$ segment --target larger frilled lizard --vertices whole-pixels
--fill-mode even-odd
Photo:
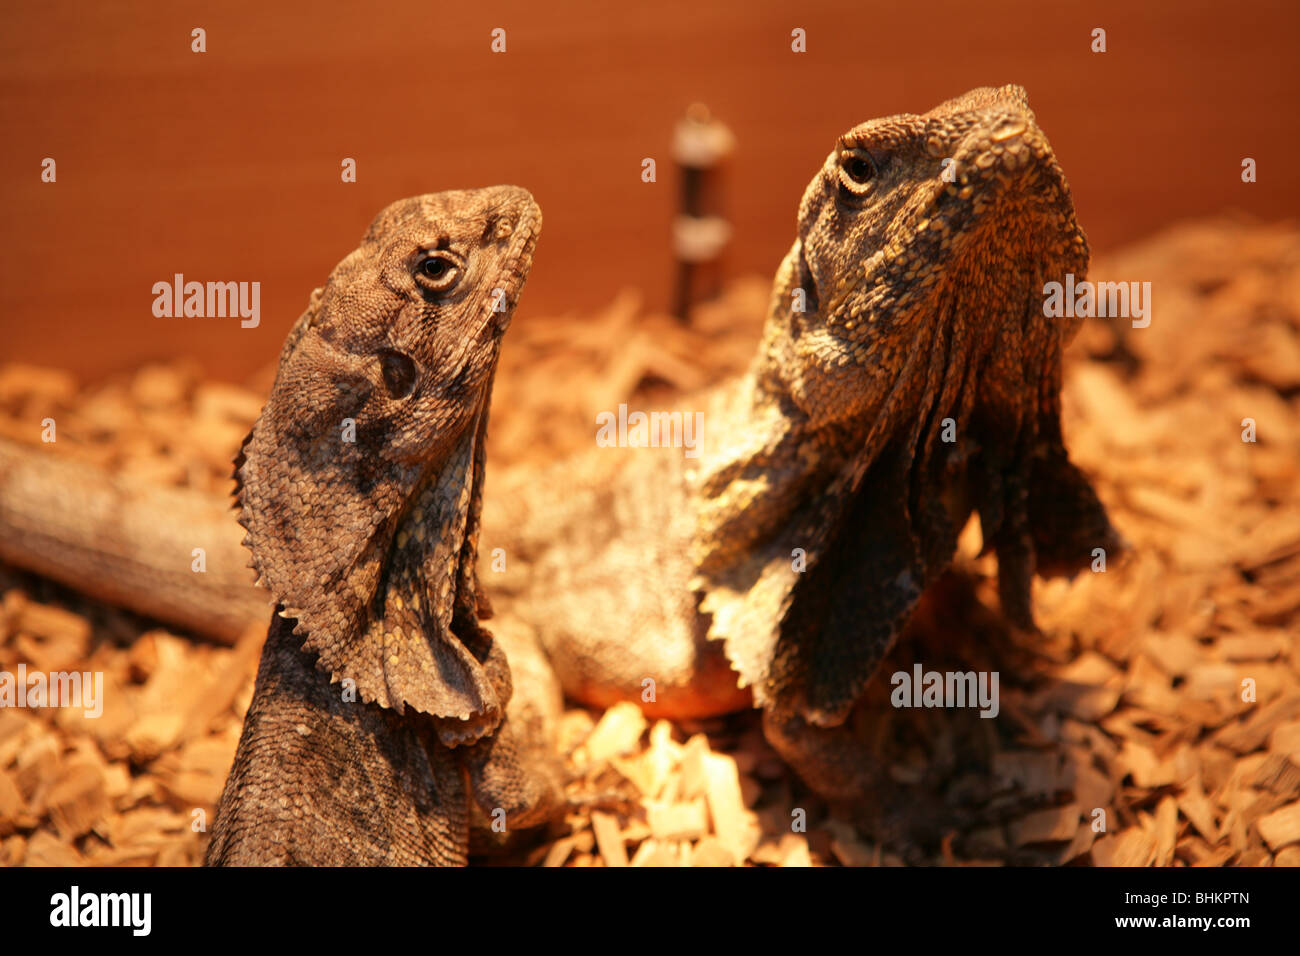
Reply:
[[[514,612],[534,626],[569,694],[600,705],[625,698],[663,715],[703,715],[744,707],[748,694],[763,709],[766,736],[811,785],[830,797],[853,798],[869,791],[872,771],[856,741],[850,714],[926,588],[952,562],[958,534],[972,512],[978,513],[985,545],[997,553],[1002,610],[1014,623],[1031,627],[1031,576],[1071,573],[1122,545],[1087,479],[1069,462],[1058,418],[1062,352],[1080,321],[1044,318],[1044,284],[1087,274],[1088,252],[1065,179],[1020,87],[980,88],[921,115],[899,115],[863,123],[842,136],[802,196],[795,242],[777,272],[760,349],[746,375],[682,406],[705,411],[700,458],[660,451],[600,449],[541,475],[509,474],[486,503],[485,544],[518,555],[519,573],[499,576]]]
[[[705,437],[697,460],[659,451],[602,449],[544,470],[515,471],[495,479],[484,510],[483,546],[506,548],[510,571],[492,577],[502,605],[534,628],[569,695],[600,706],[625,698],[666,717],[714,714],[758,704],[770,739],[811,784],[829,796],[853,798],[869,790],[870,771],[853,733],[853,708],[929,582],[951,562],[958,532],[972,511],[978,513],[985,543],[998,554],[1002,608],[1017,623],[1029,625],[1031,575],[1069,573],[1121,545],[1087,480],[1068,460],[1059,425],[1061,354],[1079,322],[1043,317],[1043,284],[1087,273],[1088,251],[1063,174],[1019,87],[979,88],[921,115],[903,114],[864,123],[843,135],[803,195],[794,245],[777,272],[761,347],[747,375],[683,405],[705,411]],[[0,449],[0,476],[25,494],[0,522],[21,531],[36,559],[7,550],[0,556],[59,576],[58,542],[41,536],[40,502],[67,483],[59,475],[23,482],[27,458]],[[91,574],[122,560],[100,554]],[[83,541],[70,555],[96,551]],[[235,553],[216,563],[238,567]],[[84,560],[68,576],[87,574]]]
[[[464,864],[474,808],[511,828],[529,826],[558,804],[558,780],[535,714],[559,710],[556,690],[525,683],[515,699],[506,653],[480,622],[488,607],[475,575],[489,398],[501,342],[531,264],[542,215],[528,192],[514,186],[420,196],[394,203],[378,214],[360,246],[339,264],[287,337],[269,400],[236,459],[236,496],[255,570],[277,604],[236,756],[219,805],[208,864]]]

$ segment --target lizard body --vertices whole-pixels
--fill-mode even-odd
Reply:
[[[271,396],[236,459],[236,497],[254,567],[277,605],[238,750],[220,804],[207,864],[464,864],[472,816],[502,810],[511,828],[537,823],[557,803],[547,741],[529,737],[537,728],[527,715],[558,696],[527,684],[516,709],[506,651],[479,622],[489,611],[475,572],[488,405],[500,344],[528,271],[542,216],[530,195],[514,186],[422,196],[393,203],[378,215],[359,248],[340,263],[287,337]]]
[[[921,115],[905,114],[866,122],[842,136],[803,194],[795,242],[776,275],[761,346],[747,374],[683,403],[706,414],[701,458],[664,451],[599,449],[553,466],[497,475],[483,514],[484,548],[505,547],[511,571],[493,577],[504,606],[535,629],[568,694],[599,706],[629,698],[656,715],[693,717],[758,704],[770,740],[811,784],[829,795],[852,797],[870,789],[863,756],[854,739],[854,705],[926,586],[951,561],[958,532],[971,512],[978,513],[986,546],[997,553],[1003,611],[1017,624],[1031,625],[1029,586],[1032,574],[1069,573],[1087,563],[1094,548],[1122,548],[1088,482],[1068,460],[1058,425],[1061,353],[1079,322],[1043,317],[1043,283],[1086,274],[1088,251],[1063,174],[1019,87],[980,88]]]
[[[921,115],[904,114],[863,123],[842,136],[803,195],[795,242],[776,275],[761,346],[746,376],[683,405],[704,411],[702,454],[695,462],[663,451],[601,449],[526,482],[513,475],[487,505],[484,541],[522,554],[520,581],[505,580],[515,612],[533,623],[569,694],[600,705],[627,698],[668,716],[719,713],[743,704],[746,687],[763,709],[768,738],[809,783],[831,797],[857,797],[870,789],[870,769],[854,739],[851,712],[927,586],[952,560],[958,534],[972,511],[979,515],[986,548],[997,552],[1002,610],[1014,623],[1031,628],[1031,575],[1072,573],[1088,564],[1098,547],[1112,554],[1124,547],[1087,480],[1069,461],[1060,432],[1061,353],[1080,323],[1043,317],[1043,284],[1087,275],[1088,251],[1063,174],[1019,87],[980,88]],[[557,499],[566,476],[585,479]]]

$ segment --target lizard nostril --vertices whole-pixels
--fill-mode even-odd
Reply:
[[[508,238],[514,233],[514,224],[506,215],[493,214],[486,220],[480,241],[484,244]]]
[[[1002,142],[1020,135],[1025,131],[1026,127],[1023,121],[1016,119],[1006,119],[991,133],[991,140],[994,142]]]

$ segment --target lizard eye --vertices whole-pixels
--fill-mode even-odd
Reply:
[[[870,184],[877,174],[877,165],[869,154],[861,150],[846,150],[841,156],[839,167],[841,185],[850,193],[858,196],[865,195],[869,190]]]
[[[402,353],[388,350],[381,353],[381,370],[386,388],[393,399],[405,398],[413,389],[417,375],[417,370],[414,360]]]
[[[446,292],[458,283],[461,272],[460,262],[446,251],[436,251],[424,254],[416,264],[415,277],[418,284],[428,292]]]

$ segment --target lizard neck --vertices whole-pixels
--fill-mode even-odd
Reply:
[[[693,489],[700,506],[692,554],[700,611],[711,616],[709,636],[725,642],[729,660],[764,706],[775,699],[765,684],[785,665],[802,674],[794,663],[774,664],[780,646],[796,646],[817,628],[815,611],[846,589],[872,595],[861,603],[878,611],[905,616],[929,579],[951,560],[958,532],[972,509],[968,475],[981,441],[975,382],[989,353],[980,343],[960,338],[958,317],[974,307],[960,281],[947,283],[922,305],[883,314],[852,310],[832,288],[820,303],[808,296],[809,312],[799,311],[801,245],[797,241],[776,276],[760,352],[745,376],[721,396],[713,417],[726,427],[710,428]],[[984,301],[978,313],[990,328],[1022,328],[1033,297],[1008,295],[995,303]],[[808,719],[833,723],[843,717],[848,695],[809,704],[803,687],[791,685]],[[880,323],[877,348],[854,350],[853,323]],[[1014,446],[1019,420],[1000,417]],[[892,640],[898,622],[890,618],[881,639]]]
[[[759,349],[746,373],[716,394],[706,418],[706,442],[698,465],[687,477],[693,498],[700,503],[692,557],[702,576],[716,575],[741,558],[755,554],[780,531],[798,506],[814,497],[840,474],[863,444],[862,419],[879,418],[883,405],[896,407],[915,399],[909,376],[902,374],[891,400],[866,403],[835,387],[835,358],[827,360],[808,329],[828,323],[812,321],[821,304],[806,284],[802,243],[797,239],[776,274]]]

